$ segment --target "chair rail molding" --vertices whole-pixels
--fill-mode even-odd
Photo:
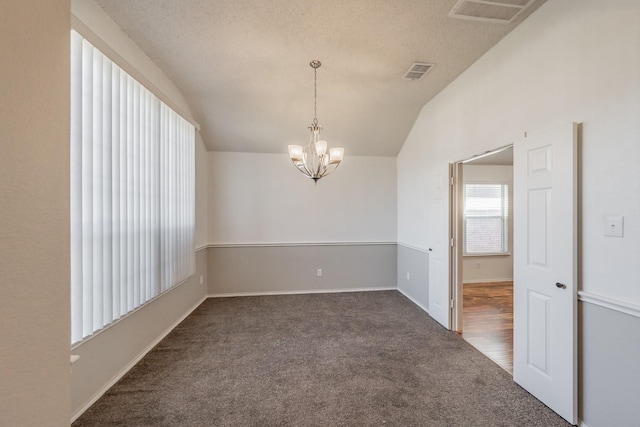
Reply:
[[[640,306],[629,302],[587,291],[578,291],[578,298],[580,301],[596,305],[627,314],[640,318]]]

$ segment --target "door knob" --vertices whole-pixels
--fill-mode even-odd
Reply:
[[[556,287],[562,289],[566,289],[566,285],[558,282],[554,285],[556,285]]]

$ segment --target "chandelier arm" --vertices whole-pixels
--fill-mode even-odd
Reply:
[[[319,177],[320,179],[323,175],[322,173],[324,162],[322,161],[323,159],[323,157],[322,156],[318,156],[317,159],[317,165],[315,169],[315,176]]]
[[[306,168],[304,164],[305,163],[298,163],[294,162],[294,165],[297,169],[298,170],[305,175],[305,176],[310,177],[309,171]]]
[[[342,162],[337,162],[339,163],[334,163],[329,165],[328,170],[328,171],[325,175],[325,176],[330,174],[336,170],[341,163]]]
[[[308,157],[305,156],[305,160],[301,161],[300,164],[296,164],[296,167],[303,173],[309,177],[313,177],[313,173],[308,164],[306,160]]]
[[[324,156],[322,156],[319,162],[318,171],[318,175],[319,177],[323,177],[327,174],[326,172],[330,164],[328,161],[326,162],[323,160],[327,157],[326,156],[325,154]]]
[[[303,158],[299,159],[294,159],[292,158],[291,160],[294,166],[303,173],[307,174],[306,165],[304,159],[304,155],[303,153]]]
[[[331,167],[327,167],[327,169],[326,173],[323,174],[323,177],[329,175],[335,171],[339,165],[339,163],[335,163],[328,166],[333,166]]]
[[[310,175],[310,173],[305,163],[299,163],[301,164],[296,164],[296,167],[304,174],[308,176]]]

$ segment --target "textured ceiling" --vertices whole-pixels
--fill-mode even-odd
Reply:
[[[208,150],[273,153],[286,152],[288,143],[308,144],[308,127],[313,118],[313,71],[308,65],[311,59],[320,59],[322,66],[318,71],[318,118],[329,146],[344,146],[346,155],[397,155],[419,112],[425,104],[545,1],[537,0],[510,24],[483,23],[446,17],[457,0],[96,0],[106,13],[158,64],[183,92],[201,128],[201,133]],[[401,78],[414,61],[437,64],[421,81],[411,81]]]

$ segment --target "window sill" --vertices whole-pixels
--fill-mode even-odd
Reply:
[[[488,257],[502,256],[506,257],[511,255],[510,251],[506,253],[479,253],[477,254],[473,253],[469,254],[465,253],[464,252],[463,257]]]

